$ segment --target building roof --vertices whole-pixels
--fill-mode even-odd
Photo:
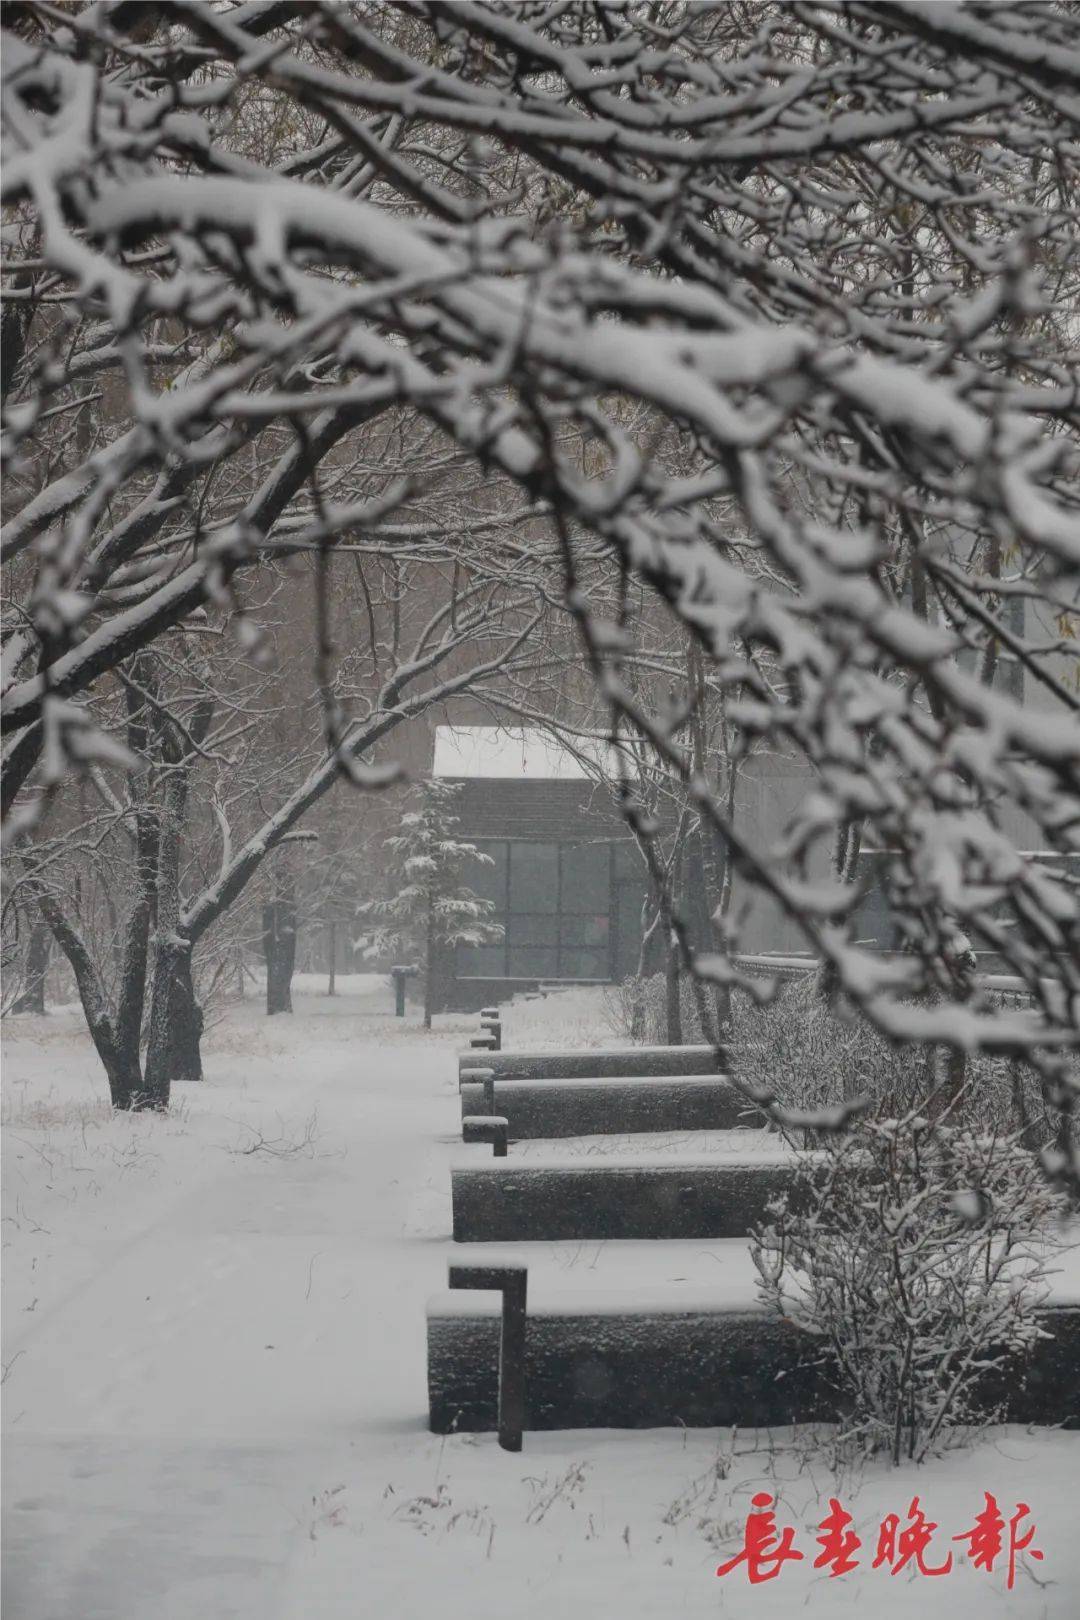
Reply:
[[[543,781],[591,779],[607,764],[606,775],[616,776],[614,752],[605,738],[576,739],[572,750],[538,728],[440,725],[435,730],[433,776],[456,778],[490,778]]]

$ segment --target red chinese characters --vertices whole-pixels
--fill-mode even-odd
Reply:
[[[927,1576],[940,1576],[948,1573],[952,1566],[952,1552],[948,1554],[946,1561],[937,1567],[929,1567],[923,1559],[937,1524],[927,1520],[919,1504],[919,1499],[916,1495],[909,1504],[908,1515],[909,1524],[901,1530],[898,1515],[889,1513],[880,1525],[876,1555],[872,1567],[876,1569],[883,1563],[889,1564],[891,1574],[897,1575],[913,1560],[920,1574]]]
[[[756,1584],[773,1579],[778,1575],[785,1562],[803,1560],[803,1553],[793,1550],[794,1531],[789,1527],[777,1536],[773,1507],[774,1498],[767,1493],[758,1493],[752,1499],[753,1512],[748,1515],[744,1531],[743,1549],[726,1563],[719,1566],[715,1572],[720,1578],[745,1562],[750,1583]]]
[[[969,1557],[974,1568],[992,1572],[1003,1548],[1003,1532],[1007,1525],[992,1493],[984,1492],[985,1507],[976,1517],[972,1529],[952,1538],[956,1541],[966,1541],[969,1545]],[[1036,1530],[1034,1523],[1022,1538],[1018,1533],[1020,1522],[1029,1515],[1030,1509],[1026,1503],[1017,1503],[1016,1511],[1008,1523],[1008,1542],[1006,1588],[1010,1591],[1014,1586],[1017,1553],[1024,1552],[1035,1561],[1041,1561],[1044,1555],[1040,1550],[1031,1546]]]
[[[993,1494],[984,1491],[985,1505],[970,1529],[950,1538],[968,1545],[968,1560],[974,1570],[993,1573],[999,1559],[1004,1558],[1007,1590],[1013,1589],[1019,1554],[1041,1562],[1045,1554],[1032,1544],[1036,1533],[1035,1523],[1023,1526],[1031,1513],[1027,1503],[1017,1502],[1015,1512],[1007,1522]],[[953,1552],[935,1558],[930,1546],[939,1525],[927,1517],[916,1494],[910,1501],[904,1522],[897,1513],[889,1513],[880,1521],[872,1569],[886,1568],[892,1576],[905,1571],[927,1577],[946,1576],[954,1567]],[[756,1585],[777,1578],[786,1564],[803,1561],[805,1555],[796,1548],[793,1528],[777,1529],[774,1496],[761,1491],[752,1498],[752,1511],[747,1515],[741,1550],[715,1570],[720,1578],[745,1565],[748,1581]],[[828,1570],[830,1579],[849,1573],[861,1563],[855,1555],[863,1545],[850,1514],[836,1498],[829,1498],[829,1511],[820,1524],[817,1539],[820,1551],[812,1563],[812,1570]]]
[[[860,1538],[850,1529],[852,1518],[835,1498],[830,1498],[830,1511],[819,1527],[820,1531],[817,1539],[822,1550],[814,1562],[814,1569],[830,1567],[830,1578],[844,1574],[855,1568],[859,1561],[850,1555],[862,1545]]]

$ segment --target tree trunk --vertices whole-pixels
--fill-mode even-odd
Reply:
[[[279,896],[263,907],[263,945],[266,964],[267,1014],[292,1013],[291,982],[295,964],[297,914],[294,895]]]
[[[120,951],[120,976],[112,1028],[117,1060],[122,1076],[140,1076],[141,1043],[148,984],[151,932],[156,912],[158,863],[161,840],[160,806],[154,802],[155,771],[139,765],[129,775],[129,793],[135,816],[135,850],[136,896],[126,923]],[[125,740],[136,758],[146,760],[151,748],[151,718],[156,712],[144,693],[158,694],[160,683],[155,665],[150,656],[141,656],[132,663],[132,682],[125,682],[124,695],[128,716]],[[168,1084],[149,1087],[141,1077],[137,1080],[133,1106],[137,1109],[167,1110],[169,1100]]]
[[[146,1000],[156,857],[156,825],[153,815],[140,811],[137,817],[137,860],[140,890],[127,921],[123,944],[121,973],[112,1028],[118,1070],[127,1085],[129,1075],[134,1088],[133,1108],[166,1110],[169,1102],[168,1085],[148,1087],[140,1075],[140,1061],[143,1018]]]
[[[1035,1122],[1031,1119],[1024,1093],[1024,1069],[1021,1059],[1013,1058],[1009,1064],[1015,1123],[1015,1127],[1019,1133],[1022,1146],[1031,1153],[1038,1152],[1040,1145],[1040,1136]]]
[[[179,954],[171,984],[168,1021],[169,1042],[168,1047],[172,1080],[180,1082],[201,1082],[203,1078],[201,1058],[201,1038],[204,1027],[204,1017],[195,995],[190,951]]]
[[[434,964],[432,903],[430,901],[425,940],[425,971],[423,1024],[426,1029],[431,1029],[432,1025],[433,970]]]
[[[145,1066],[145,1083],[149,1092],[167,1097],[172,1081],[198,1082],[203,1079],[200,1046],[204,1018],[195,997],[192,970],[193,943],[180,929],[180,842],[185,823],[193,758],[181,741],[167,732],[162,745],[173,766],[163,792],[156,881],[157,934],[151,995],[150,1031]],[[209,701],[199,706],[191,723],[196,740],[201,742],[209,729],[214,706]]]
[[[329,962],[327,995],[333,997],[336,993],[336,953],[337,937],[336,922],[332,919],[328,925],[328,940]]]
[[[959,1109],[967,1079],[967,1056],[965,1051],[960,1047],[942,1046],[933,1070],[935,1083],[927,1113],[935,1122],[945,1119],[954,1124],[959,1116]]]
[[[963,1111],[968,1074],[968,1059],[966,1049],[958,1045],[950,1045],[944,1048],[944,1076],[936,1096],[936,1104],[931,1117],[939,1118],[951,1115],[953,1124]],[[953,927],[943,942],[942,954],[954,981],[955,993],[958,999],[968,1000],[973,992],[977,967],[977,959],[966,937]]]
[[[140,1110],[147,1106],[141,1072],[137,1056],[133,1059],[130,1049],[122,1051],[111,1044],[106,1048],[91,1028],[97,1051],[106,1072],[110,1088],[110,1098],[113,1108],[121,1111]]]
[[[51,894],[41,886],[36,895],[41,912],[71,967],[76,981],[89,1032],[108,1079],[112,1106],[120,1110],[128,1110],[139,1105],[142,1092],[138,1042],[132,1047],[117,1041],[103,986],[94,961],[81,934],[68,920]]]
[[[49,958],[51,937],[48,928],[41,922],[32,928],[27,950],[23,989],[11,1008],[14,1013],[29,1013],[41,1016],[45,1015],[45,981]]]
[[[683,880],[683,887],[689,897],[692,914],[693,942],[696,951],[711,952],[719,948],[720,942],[715,920],[719,911],[723,886],[722,857],[716,838],[704,826],[699,826],[688,838],[686,844],[686,865],[688,869]],[[717,1032],[722,1035],[729,1031],[731,1010],[730,986],[713,984],[710,998]]]
[[[190,944],[174,940],[169,944],[159,943],[155,961],[151,1001],[150,1030],[145,1063],[145,1086],[148,1091],[168,1090],[172,1082],[200,1082],[203,1078],[200,1045],[205,1020],[195,997]]]
[[[0,319],[0,393],[5,401],[12,388],[38,306],[38,299],[9,298],[5,301]],[[20,267],[13,277],[13,290],[31,291],[34,284],[34,271]],[[30,252],[35,258],[40,251],[41,227],[35,224],[32,234]]]
[[[681,1045],[683,1041],[680,996],[681,989],[680,976],[679,949],[677,940],[672,933],[668,940],[668,948],[666,962],[666,1015],[667,1045]]]

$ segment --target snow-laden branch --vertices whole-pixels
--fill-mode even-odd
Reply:
[[[449,524],[442,543],[477,592],[522,583],[575,614],[612,727],[635,727],[738,868],[738,882],[793,920],[846,995],[891,1036],[1030,1053],[1061,1109],[1063,1158],[1074,1083],[1061,1056],[1080,1033],[1080,743],[1072,647],[1080,611],[1080,375],[1077,362],[1080,34],[1070,8],[906,4],[668,7],[662,28],[644,5],[512,8],[436,1],[403,13],[354,3],[233,7],[181,0],[134,45],[129,8],[93,8],[15,41],[5,64],[6,198],[24,226],[7,275],[27,321],[72,323],[72,355],[116,356],[117,429],[103,449],[66,428],[77,364],[18,362],[4,422],[12,465],[41,468],[4,532],[5,555],[42,566],[37,590],[20,590],[4,716],[26,781],[36,768],[26,731],[229,584],[304,546],[325,586],[332,537],[347,536],[382,490],[374,460],[355,488],[343,469],[358,434],[377,420],[420,423],[497,491],[502,510],[542,512],[558,531],[564,580],[553,575],[550,527]],[[720,703],[737,750],[765,752],[803,784],[784,827],[754,838],[679,733],[695,705]],[[335,746],[266,832],[271,841],[408,706],[444,643],[437,614],[367,721],[326,728]],[[853,931],[860,885],[821,853],[860,845],[881,852],[889,920],[904,951],[891,961],[859,945]],[[671,615],[709,673],[684,700],[670,701],[641,641],[650,614]],[[1031,1013],[1000,1010],[955,965],[957,936],[994,955],[1031,991]],[[251,94],[275,114],[273,137],[222,136],[222,112]],[[729,914],[697,970],[730,983],[738,917]],[[214,895],[251,873],[268,846],[257,838],[229,856]],[[330,715],[332,678],[324,613],[316,681]],[[622,606],[598,585],[599,558],[615,564]],[[162,386],[162,344],[192,357]]]

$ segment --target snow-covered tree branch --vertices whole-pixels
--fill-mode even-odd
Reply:
[[[1028,1053],[1061,1115],[1049,1169],[1077,1175],[1069,1123],[1080,1012],[1077,428],[1077,232],[1080,36],[1071,6],[784,5],[210,4],[183,0],[169,7],[20,8],[4,54],[6,276],[16,346],[5,405],[5,448],[15,509],[4,537],[14,578],[3,710],[15,827],[28,824],[23,789],[44,789],[102,757],[84,694],[197,608],[222,604],[281,547],[308,545],[324,574],[337,545],[403,523],[414,488],[364,464],[365,434],[407,417],[553,524],[563,581],[615,734],[630,726],[677,777],[743,881],[795,919],[842,994],[895,1038]],[[684,718],[654,704],[633,671],[635,625],[589,593],[581,562],[599,546],[688,628],[737,736],[800,763],[808,788],[782,837],[763,847],[747,836],[685,743]],[[902,953],[882,958],[856,943],[857,880],[831,853],[854,838],[887,856],[886,892]],[[960,937],[998,956],[1030,992],[1031,1012],[1001,1011],[956,964]],[[505,535],[459,533],[444,550],[481,573],[509,567]],[[736,940],[726,921],[697,975],[737,983]],[[326,726],[336,767],[352,749],[327,698]],[[94,386],[115,401],[108,430],[92,420]]]

